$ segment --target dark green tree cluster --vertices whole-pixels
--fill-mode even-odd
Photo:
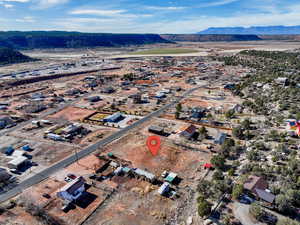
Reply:
[[[9,64],[20,63],[34,61],[37,59],[33,59],[25,55],[24,55],[18,51],[12,50],[14,49],[6,48],[0,48],[0,65]]]

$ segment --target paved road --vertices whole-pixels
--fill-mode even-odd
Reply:
[[[176,99],[160,108],[160,109],[147,115],[147,116],[127,127],[98,142],[82,150],[76,154],[72,155],[61,161],[38,173],[20,183],[19,185],[12,189],[7,192],[0,195],[0,203],[5,201],[15,196],[20,193],[27,188],[36,184],[42,181],[47,178],[52,174],[61,169],[73,163],[77,160],[77,156],[80,159],[92,153],[98,149],[104,146],[121,137],[129,131],[144,123],[154,117],[159,115],[176,104],[181,100],[197,89],[198,87],[191,89],[186,92],[181,96],[176,98]]]

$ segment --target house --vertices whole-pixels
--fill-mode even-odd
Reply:
[[[90,102],[97,102],[101,100],[100,96],[89,96],[91,97],[87,97],[86,100]]]
[[[225,90],[233,90],[235,88],[235,84],[226,84],[224,87]]]
[[[195,107],[197,108],[194,108],[192,109],[190,119],[193,120],[197,120],[195,121],[201,120],[201,118],[205,116],[205,110],[206,112],[205,108]]]
[[[158,193],[161,195],[163,195],[168,192],[170,188],[170,184],[168,182],[164,182],[160,187],[158,190]]]
[[[224,143],[227,136],[227,134],[225,133],[218,133],[218,134],[215,138],[214,143],[217,144],[222,145]]]
[[[46,137],[52,140],[57,141],[62,141],[65,139],[59,135],[53,133],[49,133],[45,135],[47,136]]]
[[[38,104],[29,104],[24,106],[23,108],[25,112],[30,114],[31,113],[38,113],[45,110],[47,108],[46,105],[40,104],[36,103]]]
[[[82,129],[82,125],[81,125],[77,123],[73,123],[75,124],[71,124],[67,126],[61,130],[61,133],[67,135],[73,134],[81,130]]]
[[[85,180],[83,177],[79,177],[67,184],[58,191],[57,194],[58,197],[64,200],[70,201],[70,202],[75,200],[79,198],[85,191]]]
[[[164,128],[163,128],[159,126],[151,125],[148,129],[149,132],[159,135],[164,135]]]
[[[280,85],[284,85],[283,86],[287,85],[288,81],[288,78],[286,77],[277,77],[279,78],[275,79],[275,82]]]
[[[69,89],[71,90],[67,90],[65,93],[66,96],[73,96],[81,93],[81,90],[79,89]]]
[[[135,104],[140,104],[144,101],[142,101],[142,96],[139,92],[138,94],[134,94],[132,97],[134,105]]]
[[[28,164],[29,162],[28,158],[24,156],[17,156],[19,157],[15,158],[8,162],[7,166],[9,167],[7,168],[14,169],[19,169],[24,166]]]
[[[251,175],[248,178],[245,182],[243,186],[245,190],[249,193],[253,195],[258,199],[262,200],[270,204],[272,204],[275,198],[275,195],[272,194],[267,188],[268,188],[268,184],[266,180],[261,177]]]
[[[104,89],[103,88],[102,93],[110,94],[115,92],[115,89],[112,87],[108,87]]]
[[[120,121],[124,119],[125,117],[119,112],[113,114],[109,116],[108,116],[103,119],[104,122],[108,122],[115,123]]]
[[[165,98],[166,96],[166,94],[162,92],[157,92],[155,96],[155,98],[162,99],[160,98]]]
[[[179,135],[188,139],[190,139],[195,133],[197,129],[194,125],[190,124],[192,125],[187,126],[184,130],[183,128],[183,132],[182,130]]]

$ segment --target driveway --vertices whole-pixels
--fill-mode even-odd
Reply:
[[[256,222],[255,221],[249,213],[249,211],[250,205],[243,204],[235,201],[233,204],[233,213],[235,217],[236,218],[244,225],[264,225],[264,223]]]

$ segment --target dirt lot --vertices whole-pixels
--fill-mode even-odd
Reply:
[[[118,187],[115,193],[106,201],[104,205],[97,209],[95,213],[83,224],[88,225],[98,224],[113,225],[117,224],[128,225],[151,225],[164,224],[178,213],[178,208],[184,208],[184,201],[191,197],[186,190],[196,184],[198,179],[203,175],[202,164],[210,160],[210,154],[198,151],[190,151],[186,149],[178,148],[165,138],[162,138],[162,144],[157,156],[153,156],[146,147],[146,140],[147,136],[142,135],[139,133],[132,133],[119,140],[103,149],[102,155],[106,155],[108,152],[112,152],[117,158],[131,162],[130,167],[144,169],[156,175],[160,179],[161,173],[165,170],[171,171],[177,173],[180,179],[179,184],[175,188],[179,195],[178,199],[172,200],[168,198],[160,196],[157,191],[160,185],[153,185],[148,182],[139,180],[135,178],[115,176],[111,180]]]
[[[65,119],[70,121],[74,121],[81,120],[95,112],[96,111],[80,108],[70,106],[58,112],[53,115],[49,116],[50,118]]]

